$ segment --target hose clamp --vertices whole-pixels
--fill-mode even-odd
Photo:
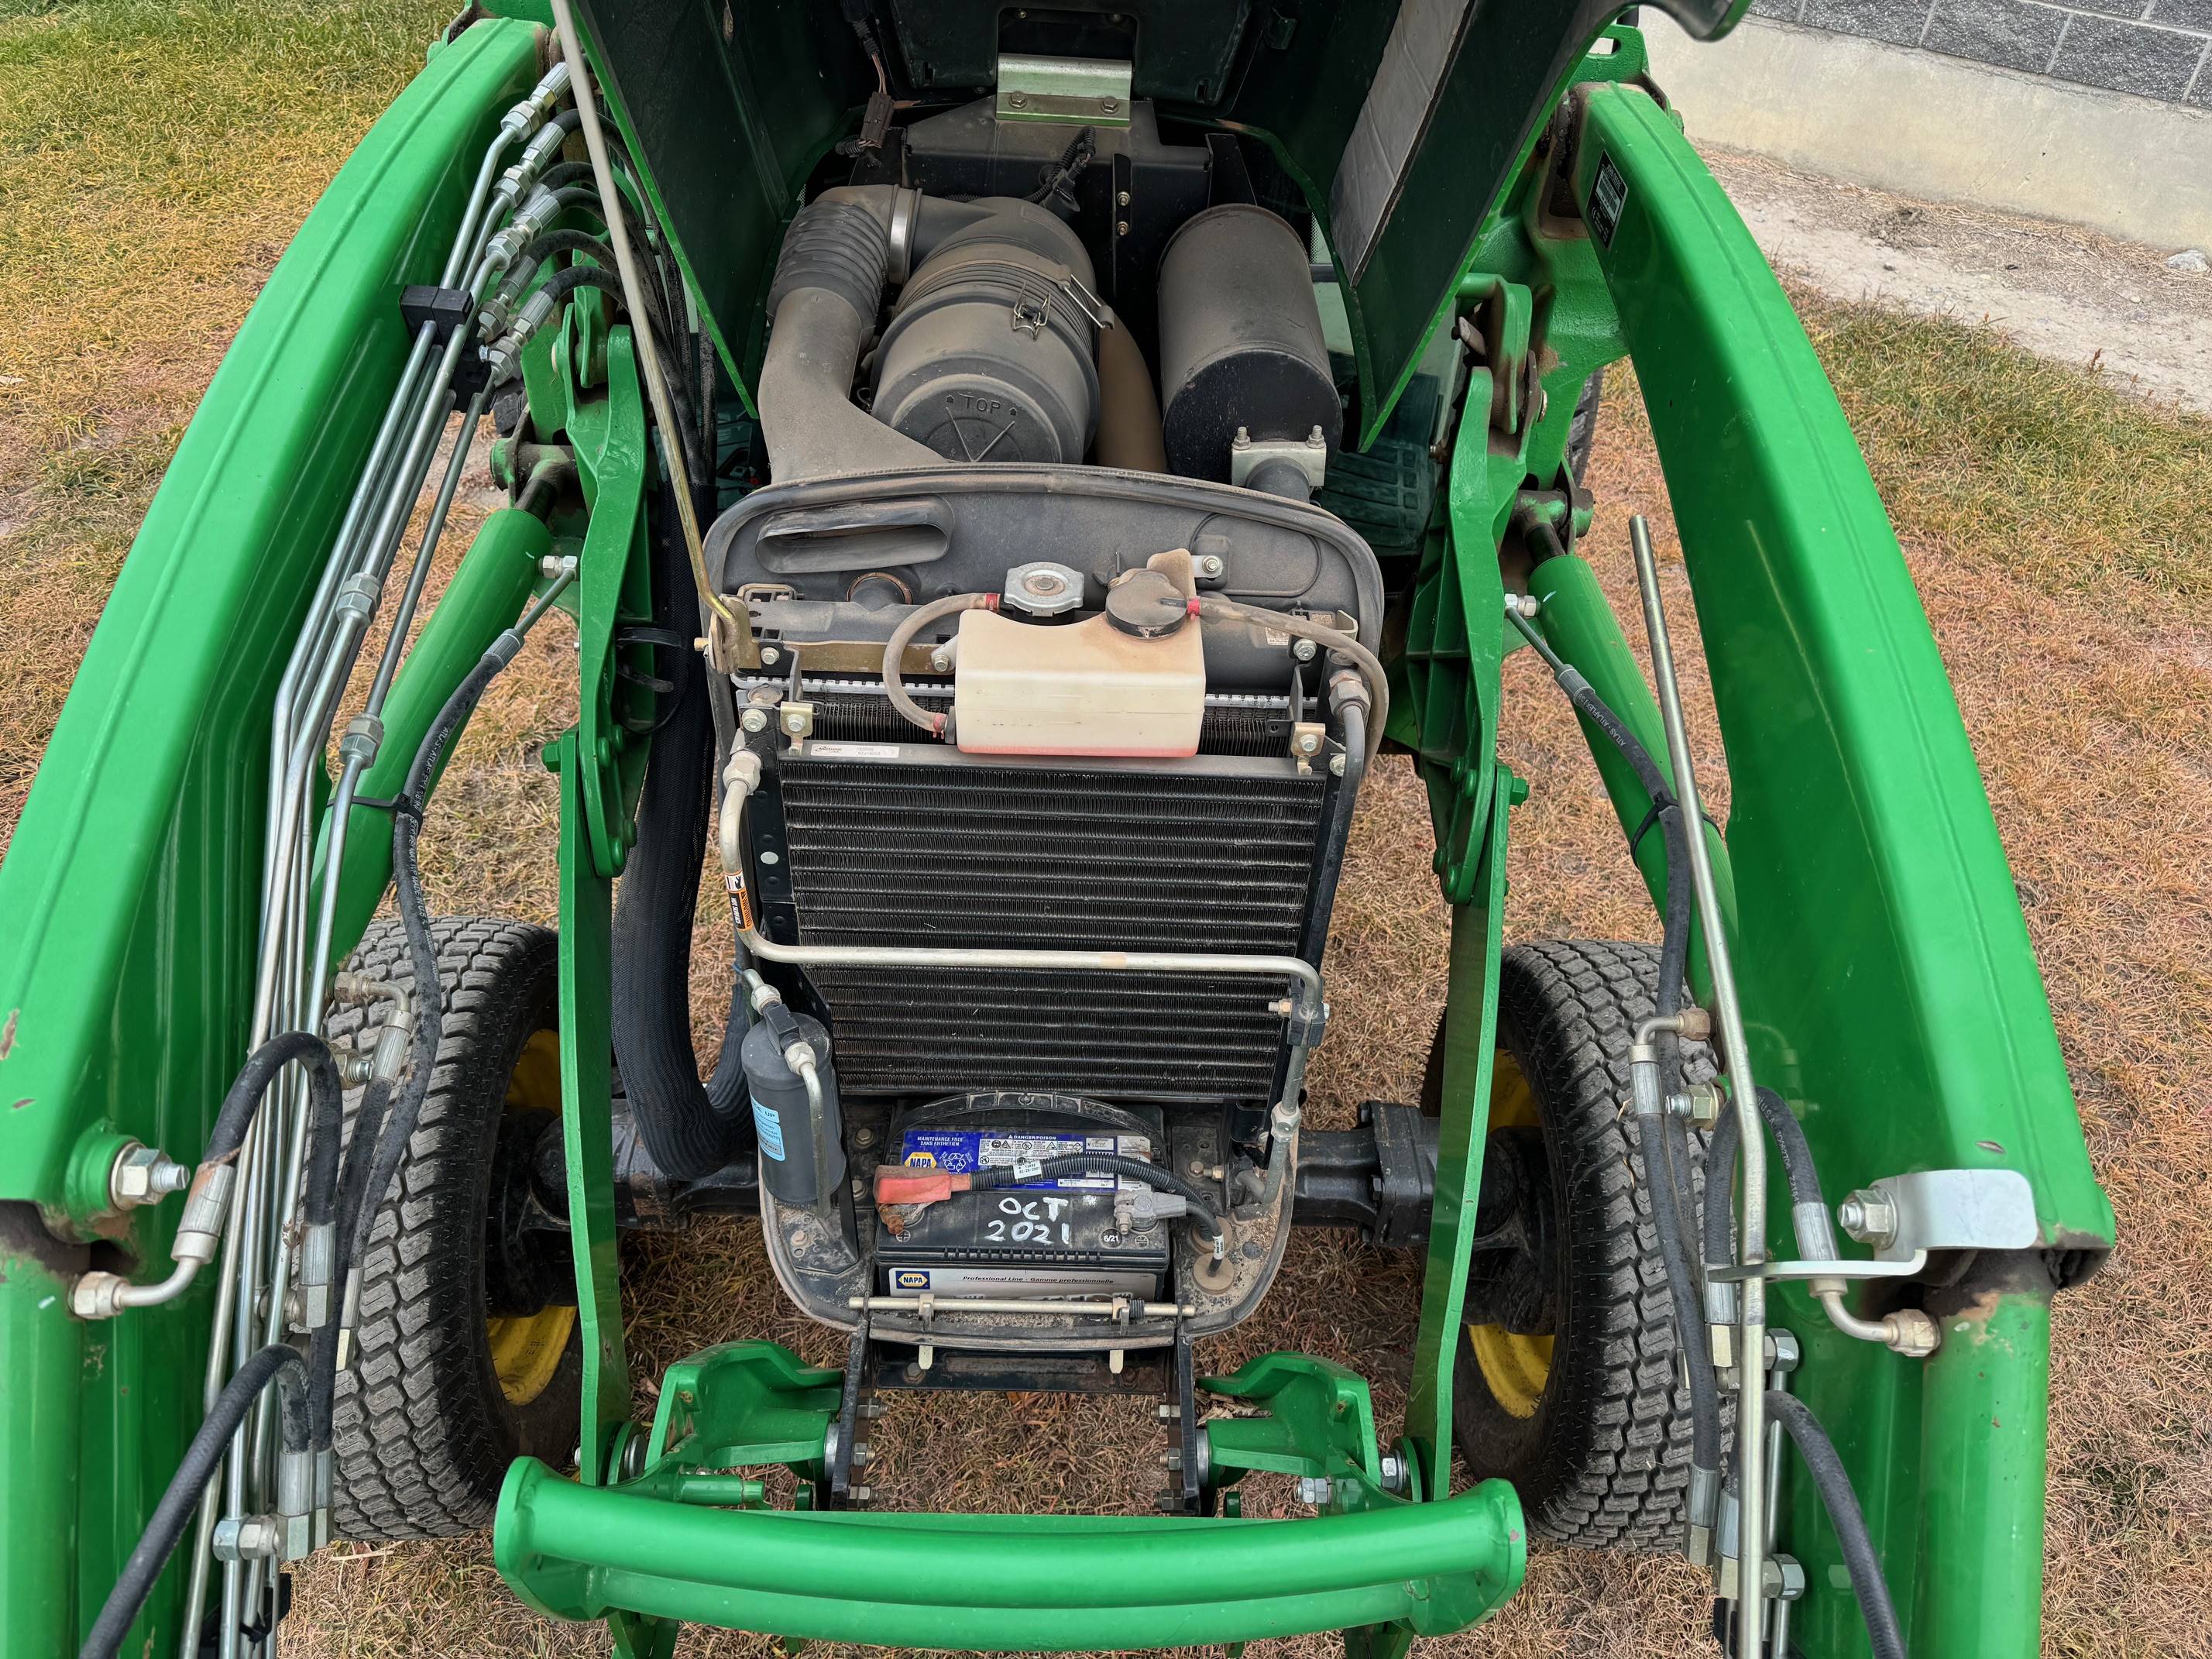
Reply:
[[[890,283],[902,283],[911,273],[913,248],[922,196],[920,188],[893,190],[889,220],[886,278]]]

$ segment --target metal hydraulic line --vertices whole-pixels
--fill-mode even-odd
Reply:
[[[1740,1259],[1745,1267],[1756,1269],[1765,1261],[1766,1179],[1764,1126],[1759,1115],[1753,1077],[1713,866],[1703,835],[1686,836],[1698,913],[1703,923],[1720,1042],[1726,1062],[1731,1102],[1741,1127],[1741,1191]],[[1741,1283],[1738,1305],[1736,1485],[1738,1492],[1738,1659],[1763,1659],[1765,1536],[1756,1514],[1765,1486],[1765,1281],[1755,1271]],[[1640,514],[1631,520],[1631,536],[1674,781],[1684,818],[1693,826],[1704,818],[1648,526]]]

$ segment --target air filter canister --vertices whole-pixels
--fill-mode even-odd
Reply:
[[[1341,442],[1344,410],[1334,385],[1305,246],[1288,222],[1255,204],[1225,204],[1193,216],[1170,240],[1163,258],[1159,295],[1163,434],[1169,465],[1180,475],[1227,482],[1232,440],[1241,426],[1254,442],[1304,441],[1318,426],[1333,453]]]

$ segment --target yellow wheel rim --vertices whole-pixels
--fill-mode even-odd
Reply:
[[[504,1397],[514,1406],[527,1405],[540,1395],[555,1378],[575,1324],[577,1310],[574,1306],[555,1305],[532,1315],[489,1316],[486,1321],[492,1364]],[[527,1041],[510,1077],[504,1104],[510,1109],[559,1109],[561,1100],[558,1033],[547,1030],[536,1032]]]
[[[1554,1341],[1553,1336],[1517,1334],[1495,1324],[1468,1324],[1466,1328],[1468,1341],[1482,1377],[1498,1405],[1516,1419],[1532,1418],[1538,1410],[1550,1372]],[[1514,1056],[1502,1048],[1495,1052],[1488,1128],[1535,1127],[1540,1124],[1534,1093]]]

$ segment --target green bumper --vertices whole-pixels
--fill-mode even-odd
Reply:
[[[1297,1521],[1071,1516],[896,1514],[710,1509],[568,1480],[534,1459],[512,1467],[499,1501],[495,1559],[505,1578],[527,1604],[550,1616],[589,1620],[617,1611],[800,1638],[935,1649],[1081,1650],[1166,1648],[1399,1624],[1422,1636],[1449,1633],[1480,1619],[1518,1584],[1526,1551],[1516,1500],[1504,1483],[1490,1481],[1449,1499]]]

